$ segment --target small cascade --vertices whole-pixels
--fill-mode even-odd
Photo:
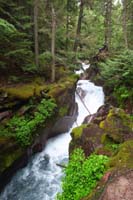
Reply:
[[[64,133],[54,138],[49,139],[45,148],[42,152],[37,154],[31,158],[28,165],[24,168],[18,171],[11,181],[6,187],[2,194],[0,196],[0,200],[54,200],[58,192],[61,192],[61,180],[64,175],[63,170],[59,165],[65,165],[68,161],[68,149],[71,138],[70,133],[72,129],[77,126],[81,125],[84,119],[87,115],[95,113],[100,106],[104,104],[104,94],[102,88],[94,85],[95,84],[86,80],[80,80],[77,82],[77,86],[75,94],[75,100],[78,105],[78,116],[76,121],[71,128],[68,133]],[[83,62],[82,69],[77,72],[78,74],[83,73],[85,69],[89,67],[89,65],[85,65]]]

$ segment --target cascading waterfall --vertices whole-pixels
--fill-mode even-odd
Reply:
[[[60,135],[54,138],[48,140],[47,144],[45,148],[42,152],[37,154],[31,158],[28,165],[24,168],[18,171],[11,181],[6,187],[4,191],[1,193],[0,198],[2,200],[54,200],[58,192],[61,192],[61,180],[64,174],[62,168],[57,165],[67,164],[68,160],[68,151],[69,143],[71,139],[70,134],[71,130],[69,132]],[[76,121],[71,129],[77,125],[81,125],[84,119],[87,115],[95,113],[100,106],[104,104],[104,94],[102,88],[95,85],[87,80],[78,80],[75,96],[75,99],[78,105],[78,116]],[[85,69],[89,67],[89,65],[85,65],[83,62],[82,69],[75,73],[79,74],[82,73]]]

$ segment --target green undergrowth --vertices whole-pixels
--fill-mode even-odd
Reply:
[[[57,199],[60,200],[78,200],[85,196],[89,194],[96,185],[98,181],[99,180],[100,180],[104,173],[106,169],[106,165],[109,160],[110,159],[106,156],[102,155],[97,155],[93,154],[91,155],[87,158],[86,159],[82,149],[75,149],[72,155],[71,155],[69,163],[66,169],[65,170],[65,176],[63,180],[62,187],[63,191],[62,193],[57,195]]]
[[[116,99],[119,106],[124,107],[125,107],[127,102],[131,104],[132,104],[133,94],[132,86],[133,84],[133,78],[132,80],[133,74],[133,69],[132,71],[133,65],[133,51],[131,50],[126,50],[122,52],[121,52],[117,55],[113,56],[113,57],[108,59],[104,62],[102,62],[99,64],[101,76],[103,80],[104,78],[105,85],[104,85],[107,91],[111,89],[112,90],[112,94]]]
[[[15,137],[17,141],[22,145],[20,146],[27,146],[31,144],[33,136],[38,126],[42,124],[42,123],[45,124],[46,119],[47,119],[53,115],[56,105],[53,99],[47,99],[49,100],[43,99],[42,99],[35,109],[34,113],[31,115],[19,116],[17,115],[12,117],[5,126],[2,127],[1,125],[0,130],[1,128],[0,135],[3,136],[10,136]]]

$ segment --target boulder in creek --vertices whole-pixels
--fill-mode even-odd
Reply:
[[[99,109],[98,113],[96,113],[94,118],[91,122],[90,124],[84,124],[79,127],[77,127],[73,129],[71,134],[72,138],[72,140],[69,147],[70,153],[76,148],[82,148],[84,151],[86,156],[88,156],[93,152],[95,151],[96,153],[101,154],[112,155],[113,145],[118,145],[128,139],[132,138],[133,134],[132,130],[133,126],[130,116],[125,113],[124,110],[112,107],[111,108],[104,111],[103,108]]]
[[[109,111],[112,107],[110,104],[105,104],[101,106],[96,113],[86,116],[83,122],[85,124],[89,124],[87,123],[93,122],[97,124],[98,124],[105,119]]]
[[[97,124],[91,124],[87,125],[85,124],[78,127],[77,127],[73,129],[71,134],[72,138],[72,140],[69,147],[70,153],[76,148],[81,148],[83,149],[86,156],[88,156],[95,151],[96,148],[101,146],[102,145],[101,142],[102,129],[99,128]]]

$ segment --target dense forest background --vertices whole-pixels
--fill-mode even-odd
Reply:
[[[6,83],[16,83],[27,80],[31,80],[35,76],[42,76],[44,80],[54,82],[59,78],[58,72],[61,66],[74,70],[77,66],[80,60],[90,59],[95,55],[106,45],[108,52],[106,55],[102,55],[103,58],[99,60],[104,61],[101,66],[102,70],[102,78],[108,80],[107,85],[112,88],[120,103],[124,103],[127,98],[131,99],[132,95],[130,89],[132,86],[132,69],[133,29],[132,23],[133,19],[133,0],[127,0],[118,1],[108,0],[95,1],[89,0],[55,0],[51,1],[45,0],[29,0],[25,1],[15,0],[0,0],[0,70],[1,84]]]

